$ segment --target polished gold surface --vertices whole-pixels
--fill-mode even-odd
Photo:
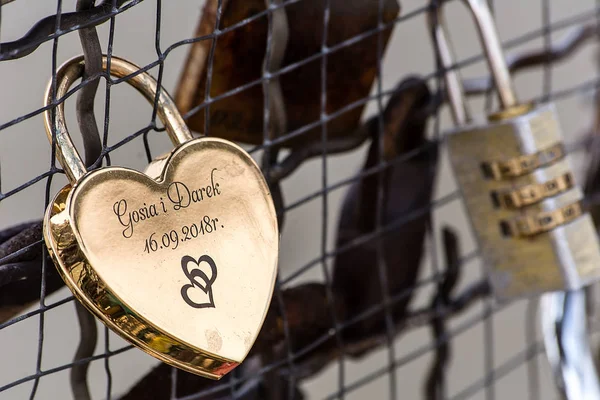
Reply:
[[[61,149],[57,153],[57,157],[64,169],[67,176],[72,183],[81,178],[87,171],[69,135],[64,116],[64,101],[55,108],[55,118],[53,124],[53,116],[51,112],[44,113],[46,131],[49,139],[52,143],[53,134],[52,129],[53,125],[56,133],[56,146]],[[166,130],[174,145],[180,144],[192,139],[193,137],[171,98],[162,86],[158,97],[157,108],[158,116],[165,125]],[[78,56],[69,60],[56,70],[56,99],[59,100],[67,93],[69,88],[81,77],[84,69],[84,56]],[[154,105],[158,85],[155,79],[147,73],[140,73],[131,77],[127,78],[127,82],[135,88]],[[111,58],[110,71],[111,75],[117,78],[123,78],[136,73],[140,70],[138,66],[126,60],[114,56]],[[50,104],[54,101],[53,90],[53,84],[50,80],[44,96],[45,106]],[[107,57],[103,56],[103,69],[107,70]]]
[[[87,172],[78,170],[77,163],[66,157],[60,158],[66,171],[70,170],[74,182],[60,191],[47,211],[44,222],[44,238],[55,263],[64,280],[79,300],[109,327],[141,349],[166,363],[202,376],[218,379],[234,368],[246,357],[260,330],[270,303],[276,275],[279,238],[275,209],[266,183],[257,165],[243,149],[225,140],[214,138],[200,138],[186,141],[154,165],[148,175],[127,168],[109,167]],[[178,132],[176,123],[182,119],[174,108],[159,113],[174,141],[183,141],[187,131]],[[61,111],[56,117],[57,131],[61,133],[58,151],[73,155],[73,160],[81,162],[68,136]],[[81,72],[80,61],[72,61],[60,69],[61,76],[73,83],[76,70]],[[124,74],[133,66],[113,57],[111,67],[124,66]],[[59,80],[58,98],[70,87]],[[140,90],[149,93],[157,83],[151,83]],[[169,107],[170,100],[165,93],[162,105]],[[147,76],[138,82],[152,82]]]
[[[571,172],[569,158],[563,154],[560,133],[553,106],[546,105],[524,116],[488,125],[487,121],[457,131],[448,135],[449,156],[481,251],[483,261],[488,269],[496,297],[501,300],[556,290],[577,289],[600,278],[600,249],[597,236],[589,215],[584,214],[569,221],[564,221],[548,231],[540,233],[526,237],[505,235],[502,223],[523,216],[545,215],[570,206],[582,200],[583,196],[581,189],[576,186],[517,210],[499,206],[495,203],[493,194],[551,181]],[[489,170],[480,166],[491,161],[501,161],[510,167],[503,170],[500,180],[489,176]],[[507,160],[526,160],[519,169]],[[505,171],[515,171],[509,179]],[[521,173],[524,168],[530,172]]]

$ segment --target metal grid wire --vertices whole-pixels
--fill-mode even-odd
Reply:
[[[333,307],[329,262],[342,251],[371,242],[377,243],[377,275],[382,287],[389,278],[384,262],[381,237],[414,217],[408,216],[382,224],[381,214],[373,232],[355,240],[343,248],[328,250],[329,194],[370,176],[378,176],[381,184],[384,171],[408,158],[416,156],[422,149],[385,161],[341,181],[332,182],[328,177],[328,122],[345,113],[374,101],[378,111],[376,119],[381,138],[384,130],[384,102],[395,90],[383,90],[382,79],[376,79],[376,92],[331,113],[327,113],[327,65],[330,54],[377,35],[377,76],[381,76],[385,31],[394,25],[406,23],[428,11],[429,6],[406,12],[387,24],[383,20],[383,0],[374,1],[372,5],[380,10],[377,27],[332,46],[327,46],[330,27],[330,0],[325,0],[321,51],[317,54],[281,68],[272,69],[265,62],[261,78],[215,97],[209,97],[216,40],[212,41],[208,61],[205,101],[185,114],[184,119],[204,111],[206,123],[205,133],[211,136],[209,108],[211,104],[256,86],[263,86],[264,95],[264,142],[248,151],[252,154],[262,153],[263,160],[277,159],[276,147],[317,127],[321,129],[321,144],[316,147],[322,170],[320,189],[284,206],[283,215],[313,200],[320,199],[322,212],[318,219],[321,225],[320,252],[310,261],[277,282],[274,298],[282,318],[287,350],[286,358],[267,362],[251,377],[236,371],[222,381],[203,384],[197,391],[181,395],[178,386],[182,373],[173,369],[167,382],[171,399],[191,399],[242,398],[245,388],[261,377],[276,379],[280,370],[287,370],[289,389],[285,398],[295,398],[294,385],[300,377],[298,360],[333,338],[337,352],[337,389],[327,399],[340,399],[384,376],[388,377],[390,399],[401,398],[397,372],[424,354],[435,352],[437,373],[443,375],[453,340],[475,325],[484,324],[484,355],[484,369],[481,376],[474,376],[470,383],[450,397],[442,377],[436,381],[442,386],[440,398],[467,399],[484,391],[486,399],[496,399],[494,386],[518,367],[528,364],[529,399],[539,399],[539,375],[536,357],[544,349],[542,344],[531,331],[523,348],[498,366],[494,359],[494,315],[508,306],[496,304],[486,297],[487,291],[479,285],[464,300],[464,304],[481,298],[484,308],[450,329],[443,321],[453,312],[440,302],[433,310],[419,310],[408,316],[406,324],[421,326],[432,325],[436,338],[407,354],[398,356],[394,342],[403,321],[394,320],[390,307],[425,287],[440,286],[448,277],[448,271],[444,271],[442,258],[433,245],[430,250],[433,273],[420,279],[410,290],[391,294],[383,290],[381,302],[349,321],[340,322]],[[57,54],[62,37],[79,32],[88,62],[93,59],[95,26],[109,23],[107,57],[112,57],[116,25],[121,14],[143,0],[106,0],[94,7],[94,1],[78,1],[78,11],[64,12],[62,0],[57,0],[56,15],[40,21],[20,40],[0,43],[0,62],[29,56],[44,42],[52,42],[52,80],[56,81],[56,67],[64,61]],[[274,139],[268,135],[273,122],[269,86],[270,82],[317,59],[321,64],[320,119]],[[48,312],[73,301],[72,295],[53,303],[47,301],[46,270],[54,267],[46,257],[41,257],[41,285],[39,291],[39,305],[34,309],[0,324],[0,331],[35,317],[39,320],[36,364],[33,373],[0,387],[0,397],[14,387],[33,382],[29,398],[35,399],[40,381],[46,376],[68,370],[84,371],[91,362],[103,361],[106,375],[105,398],[114,398],[110,362],[113,357],[131,350],[133,346],[111,347],[107,328],[102,352],[48,369],[42,368],[42,357],[45,351],[44,328]],[[330,318],[328,331],[302,349],[293,349],[288,345],[289,327],[283,290],[294,286],[294,281],[308,271],[318,267],[322,269]],[[112,87],[132,78],[113,79],[100,71],[93,71],[91,61],[86,77],[63,98],[55,99],[49,107],[54,112],[55,107],[77,93],[85,93],[78,101],[78,105],[94,99],[99,79],[106,80],[105,105],[100,147],[90,149],[92,167],[111,164],[110,156],[116,150],[141,137],[148,162],[154,158],[149,139],[150,133],[164,131],[156,123],[156,105],[148,125],[109,146]],[[387,363],[357,379],[347,379],[347,349],[342,334],[347,328],[383,310],[385,314],[385,330],[377,343],[387,351]],[[172,52],[197,42],[216,38],[266,16],[269,22],[266,60],[273,46],[273,16],[286,7],[304,0],[269,1],[269,8],[227,28],[219,29],[222,4],[219,0],[215,33],[171,43],[161,43],[162,11],[168,5],[156,0],[155,40],[156,59],[141,68],[138,73],[158,67],[157,80],[161,84],[166,61]],[[542,26],[502,44],[508,50],[541,37],[546,49],[552,48],[551,34],[556,31],[600,19],[600,4],[584,13],[551,22],[551,0],[541,0]],[[552,66],[549,59],[543,66],[543,87],[537,100],[557,100],[595,91],[600,83],[595,77],[568,88],[552,90]],[[32,185],[42,184],[46,187],[45,207],[51,200],[53,178],[63,172],[54,160],[56,149],[53,145],[51,163],[46,171],[8,191],[0,190],[0,201],[19,196]],[[272,162],[263,163],[263,173],[278,183],[309,157],[305,153],[303,158],[289,159],[274,166]],[[40,248],[46,253],[42,240],[37,240],[0,258],[0,264],[6,264],[30,250]],[[452,192],[424,206],[414,213],[422,214],[459,198],[458,192]],[[44,112],[46,108],[40,108],[8,121],[0,121],[0,132]],[[87,114],[89,121],[80,122],[81,131],[97,129],[93,108]],[[457,62],[453,68],[465,68],[483,60],[480,54]],[[435,126],[433,143],[442,142],[438,109],[432,117]],[[442,71],[433,68],[424,78],[439,86]],[[460,256],[460,266],[477,259],[477,250]],[[79,314],[82,331],[91,335],[96,328],[85,329],[86,318],[85,311]],[[380,184],[377,195],[378,213],[382,213],[383,193]],[[531,299],[527,320],[534,319],[536,301]],[[488,93],[484,112],[490,112],[492,93]],[[0,23],[10,24],[10,20],[2,19],[3,12],[0,6]],[[443,240],[433,231],[431,241]],[[580,149],[585,143],[573,144],[572,149]],[[0,94],[0,102],[7,101],[6,94]],[[12,1],[1,0],[4,6]]]

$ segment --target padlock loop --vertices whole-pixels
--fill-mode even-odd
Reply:
[[[452,47],[448,37],[441,5],[431,8],[427,16],[434,46],[436,49],[437,59],[443,72],[445,89],[451,114],[455,125],[459,126],[464,125],[471,121],[471,115],[466,98],[459,69],[453,68],[454,58]]]
[[[493,80],[494,80],[500,103],[501,109],[506,110],[518,105],[518,101],[499,37],[494,19],[488,4],[488,0],[463,0],[471,12],[478,30],[481,42]]]
[[[66,125],[64,113],[64,101],[56,106],[56,114],[54,126],[56,132],[57,158],[62,166],[70,182],[74,183],[82,177],[87,171],[83,162],[69,135]],[[178,145],[192,139],[193,137],[172,99],[165,89],[161,88],[158,99],[157,110],[158,116],[165,126],[166,130],[174,145]],[[79,56],[69,60],[59,67],[56,72],[56,98],[63,98],[76,80],[82,77],[84,70],[84,56]],[[149,102],[154,103],[158,85],[157,81],[147,72],[142,72],[127,79],[127,82],[140,92]],[[140,71],[139,66],[117,57],[111,56],[110,75],[119,78],[127,77]],[[53,138],[51,108],[44,112],[44,120],[47,136],[52,143]],[[45,108],[52,103],[53,98],[52,89],[52,80],[47,87],[44,99]],[[108,59],[103,55],[103,71],[107,70]]]
[[[463,0],[473,17],[488,65],[499,99],[501,111],[491,118],[504,118],[509,115],[517,115],[530,106],[519,104],[517,98],[499,38],[494,20],[486,0]],[[455,125],[460,126],[464,125],[471,120],[467,104],[463,83],[458,70],[453,67],[455,63],[447,30],[441,9],[443,4],[431,6],[428,15],[428,20],[436,52],[444,75],[445,89]]]

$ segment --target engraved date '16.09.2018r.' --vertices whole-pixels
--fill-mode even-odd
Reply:
[[[218,227],[217,224],[219,222],[218,218],[212,218],[206,215],[197,223],[193,223],[190,225],[183,225],[179,231],[174,229],[157,236],[155,239],[156,232],[152,233],[145,241],[144,251],[148,253],[154,252],[161,249],[167,249],[169,248],[173,250],[177,248],[180,242],[183,242],[194,239],[202,235],[209,234],[216,231]],[[220,224],[221,229],[225,227]]]

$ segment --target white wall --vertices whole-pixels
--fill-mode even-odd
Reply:
[[[0,132],[1,185],[5,193],[47,170],[50,163],[50,150],[42,123],[42,115],[38,115]],[[0,63],[0,125],[41,106],[43,90],[50,76],[52,42],[47,42],[29,56],[19,60]],[[430,73],[433,69],[433,58],[424,18],[422,14],[397,26],[384,63],[384,88],[392,88],[405,74]],[[281,272],[284,277],[319,254],[321,199],[317,199],[288,213],[281,249]],[[146,64],[155,60],[154,39],[156,1],[147,0],[116,18],[114,54],[125,57],[138,64]],[[34,317],[0,330],[0,386],[35,372],[39,318]],[[79,335],[73,303],[46,312],[44,323],[44,352],[42,370],[71,362]],[[479,323],[453,340],[453,356],[449,387],[451,396],[482,377],[484,369],[484,325]],[[147,125],[152,108],[126,85],[113,87],[109,139],[111,144]],[[518,302],[493,317],[495,366],[499,366],[525,348],[526,302]],[[510,39],[541,28],[541,1],[502,0],[496,3],[502,39]],[[55,1],[18,0],[2,8],[1,41],[18,39],[39,19],[56,11]],[[193,34],[203,2],[196,0],[162,1],[162,48]],[[42,216],[45,186],[43,181],[0,203],[0,228]],[[114,395],[120,394],[157,362],[140,351],[134,350],[110,359]],[[594,46],[589,45],[570,60],[556,68],[552,82],[555,91],[596,78]],[[567,141],[574,141],[591,122],[592,112],[588,96],[572,96],[557,105]],[[457,1],[447,8],[447,19],[451,22],[456,50],[460,59],[479,53],[469,16]],[[427,352],[396,371],[398,398],[415,399],[420,397],[423,374],[432,357]],[[290,203],[320,188],[320,160],[308,162],[283,184],[286,201]],[[461,230],[464,254],[473,251],[474,245],[460,202],[454,202],[435,211],[436,226],[449,223]],[[328,182],[334,183],[355,173],[362,162],[365,147],[349,154],[330,157]],[[497,384],[497,398],[526,398],[527,376],[525,366],[520,366]],[[68,372],[64,371],[42,378],[36,399],[69,399]],[[113,164],[143,169],[147,163],[140,138],[111,153]],[[304,384],[310,399],[320,399],[337,389],[337,369],[335,365]],[[346,380],[348,384],[385,365],[388,352],[384,349],[359,362],[347,362]],[[553,22],[594,9],[595,0],[551,1]],[[397,359],[431,342],[429,330],[423,329],[401,336],[395,343]],[[538,72],[522,74],[516,81],[522,100],[542,95],[542,75]],[[389,379],[385,376],[349,394],[347,399],[388,398]],[[185,48],[181,47],[170,54],[166,62],[164,86],[172,93],[185,55]],[[95,399],[104,398],[106,380],[103,361],[92,363],[89,382]],[[331,192],[329,199],[329,248],[334,244],[338,208],[346,188]],[[81,53],[77,34],[73,33],[59,39],[59,62]],[[441,197],[456,189],[445,157],[436,196]],[[0,394],[1,399],[28,399],[32,381]],[[554,398],[549,373],[540,356],[542,398]],[[480,277],[480,263],[476,260],[465,265],[461,287]],[[150,134],[155,155],[169,149],[168,139],[162,134]],[[449,324],[455,328],[480,314],[483,308],[479,306]],[[426,1],[402,0],[403,12],[407,13],[423,6]],[[298,279],[295,283],[323,278],[318,266]],[[74,100],[67,102],[67,116],[71,129],[75,130]],[[537,38],[511,50],[519,51],[540,47],[543,41]],[[476,76],[485,72],[482,63],[465,69],[464,76]],[[104,51],[108,40],[108,23],[98,28]],[[47,298],[48,305],[70,294],[66,288]],[[97,103],[97,116],[102,120],[104,99],[102,84]],[[415,304],[427,304],[431,293],[425,290],[417,296]],[[110,348],[117,349],[125,343],[111,333]],[[431,257],[427,257],[421,276],[431,275]],[[104,352],[104,330],[101,326],[97,354]],[[73,11],[75,0],[63,1],[63,11]],[[58,176],[52,186],[53,193],[66,182]],[[365,116],[376,112],[376,104],[369,104]],[[564,30],[551,35],[556,40],[564,36]],[[481,391],[471,398],[483,400],[485,392]],[[474,110],[483,110],[482,102],[475,102]],[[444,126],[448,126],[448,114],[444,113]]]

